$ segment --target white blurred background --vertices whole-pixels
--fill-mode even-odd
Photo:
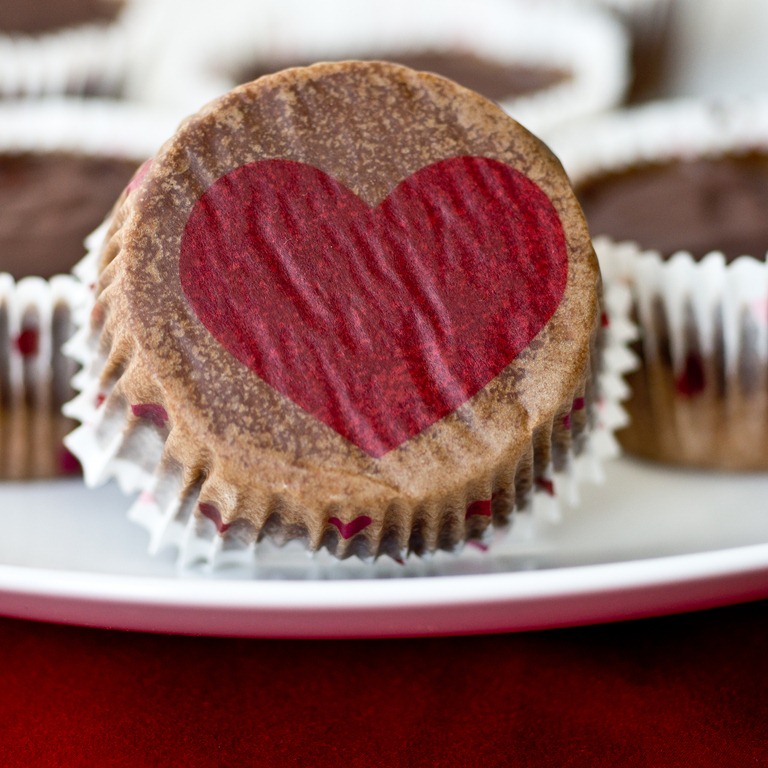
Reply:
[[[664,81],[658,95],[663,96],[683,95],[706,96],[740,95],[768,91],[768,2],[764,0],[672,0],[670,18],[670,45],[664,65]]]

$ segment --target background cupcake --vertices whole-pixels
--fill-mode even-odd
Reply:
[[[186,3],[183,18],[172,21],[179,31],[169,43],[172,51],[147,87],[158,92],[171,88],[188,90],[191,108],[196,109],[209,99],[265,73],[321,61],[351,59],[388,60],[447,76],[499,103],[511,115],[538,134],[567,120],[616,105],[622,98],[628,79],[628,41],[623,26],[608,14],[597,9],[560,7],[553,9],[515,0],[483,0],[474,4],[428,0],[359,3],[343,0],[320,4],[300,0],[247,3],[224,0],[213,15],[207,3]]]
[[[673,463],[733,469],[768,469],[768,273],[766,269],[768,230],[764,214],[768,201],[768,104],[764,97],[735,102],[691,102],[661,103],[595,120],[563,136],[554,143],[571,175],[591,226],[605,279],[629,285],[642,337],[637,347],[642,367],[629,378],[633,394],[628,406],[632,423],[618,435],[625,448],[634,454]]]
[[[87,298],[79,283],[67,274],[84,253],[84,238],[100,223],[141,162],[152,152],[173,123],[164,115],[101,102],[33,101],[0,104],[0,317],[0,478],[11,479],[48,477],[78,470],[76,462],[63,448],[62,438],[71,428],[71,422],[60,415],[61,405],[71,397],[74,366],[63,354],[60,346],[72,334],[74,310]]]

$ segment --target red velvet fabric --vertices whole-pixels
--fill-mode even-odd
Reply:
[[[375,641],[284,641],[162,636],[0,620],[0,738],[3,766],[413,766],[619,766],[740,767],[768,765],[768,601],[697,613],[611,625],[493,636]]]

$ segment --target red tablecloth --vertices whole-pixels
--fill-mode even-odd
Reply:
[[[684,615],[601,626],[493,636],[375,641],[286,641],[164,636],[0,620],[1,766],[384,766],[678,766],[682,768],[768,766],[768,601]]]

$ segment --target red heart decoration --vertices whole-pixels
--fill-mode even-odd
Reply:
[[[568,263],[563,227],[550,200],[535,183],[512,167],[491,158],[460,156],[425,167],[404,180],[375,208],[321,170],[292,160],[263,160],[239,167],[217,180],[195,204],[184,229],[180,254],[180,278],[183,291],[201,322],[221,345],[268,384],[373,457],[380,457],[455,410],[497,376],[531,341],[555,312],[566,286]]]

